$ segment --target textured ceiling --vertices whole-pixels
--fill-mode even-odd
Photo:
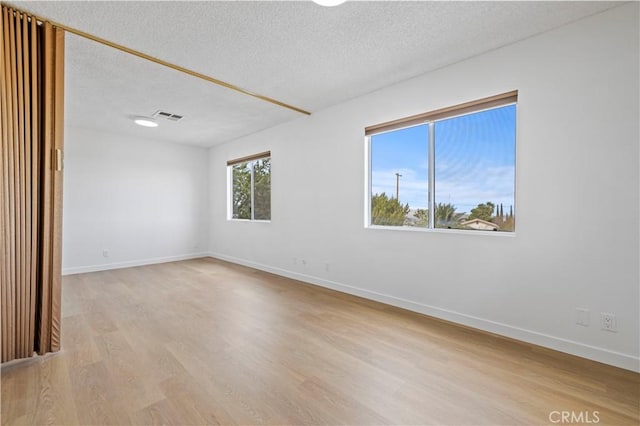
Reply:
[[[145,2],[7,2],[18,8],[228,82],[312,112],[435,69],[523,39],[618,5],[614,2],[471,2],[385,1],[372,2],[350,1],[335,8],[325,8],[308,1],[273,1]],[[78,37],[67,34],[66,121],[71,125],[108,130],[203,146],[212,146],[297,118],[303,115],[231,91]],[[149,115],[160,108],[186,117],[180,122],[164,122],[156,129],[138,128],[128,119],[132,115]]]

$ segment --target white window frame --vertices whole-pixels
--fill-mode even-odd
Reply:
[[[271,223],[271,219],[255,219],[254,216],[255,213],[254,202],[255,193],[254,188],[254,173],[253,162],[263,159],[271,158],[271,152],[269,151],[260,153],[227,161],[227,220],[230,221]],[[251,218],[247,219],[233,217],[233,167],[235,164],[246,163],[250,163],[250,188],[251,192],[250,196],[251,202],[250,204]]]
[[[365,129],[365,196],[364,227],[368,229],[437,233],[446,233],[470,235],[487,235],[505,237],[515,237],[516,230],[509,232],[495,232],[465,229],[435,228],[435,124],[439,121],[512,105],[517,105],[517,90],[503,94],[470,102],[464,104],[410,117],[381,124]],[[427,124],[428,126],[428,208],[429,215],[427,227],[373,225],[371,222],[371,193],[372,175],[371,140],[372,136]],[[516,199],[517,195],[516,184],[517,167],[514,167],[514,215],[516,211]],[[515,99],[516,100],[501,102],[502,99]],[[381,128],[381,130],[370,131],[371,128]],[[486,107],[476,105],[488,104]],[[461,113],[449,112],[459,110]],[[402,122],[408,123],[403,127]]]

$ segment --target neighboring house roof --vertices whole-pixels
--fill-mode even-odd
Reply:
[[[473,219],[461,222],[460,225],[478,229],[487,229],[489,228],[495,230],[499,229],[499,226],[497,224],[483,220],[478,218]]]

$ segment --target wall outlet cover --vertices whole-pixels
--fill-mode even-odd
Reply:
[[[617,332],[617,323],[615,314],[601,312],[601,320],[602,330],[604,330],[612,332]]]

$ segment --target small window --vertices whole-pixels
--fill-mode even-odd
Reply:
[[[517,91],[366,128],[369,168],[368,169],[367,226],[374,226],[432,229],[437,228],[477,231],[492,231],[513,232],[515,228],[515,130]]]
[[[270,221],[271,217],[271,162],[270,151],[234,160],[227,161],[229,186],[228,215],[229,219]]]

